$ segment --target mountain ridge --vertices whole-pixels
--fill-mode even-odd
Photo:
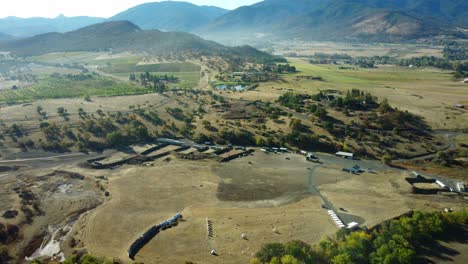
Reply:
[[[150,30],[155,29],[165,31],[179,31],[190,32],[197,28],[210,22],[214,19],[228,12],[228,10],[212,6],[200,6],[185,2],[173,1],[165,1],[161,2],[157,2],[147,3],[135,6],[111,17],[106,21],[112,21],[127,20],[137,25],[144,30]]]
[[[299,38],[309,40],[356,40],[399,41],[412,40],[443,35],[456,35],[461,33],[457,31],[456,26],[468,26],[468,2],[461,0],[431,0],[427,1],[393,0],[388,1],[370,0],[300,0],[294,1],[294,7],[290,7],[287,0],[266,0],[256,4],[236,9],[218,18],[198,30],[197,33],[208,38],[218,40],[225,34],[240,36],[247,34],[251,36],[260,35],[268,35],[274,38],[281,36],[288,38]]]
[[[55,32],[38,35],[25,39],[21,39],[0,44],[0,51],[8,51],[19,56],[31,56],[59,52],[90,51],[90,52],[103,51],[117,51],[144,52],[156,55],[171,55],[176,54],[180,55],[187,54],[235,57],[240,57],[248,61],[275,61],[277,58],[249,46],[233,47],[227,47],[213,41],[206,40],[191,33],[179,32],[164,32],[157,30],[143,30],[129,21],[111,21],[92,25],[77,30],[64,33],[59,33]]]
[[[74,17],[66,17],[62,15],[53,18],[34,17],[30,18],[9,17],[0,19],[0,32],[16,37],[28,37],[40,34],[52,32],[66,32],[104,21],[104,18],[82,16]]]

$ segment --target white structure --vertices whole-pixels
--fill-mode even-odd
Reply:
[[[343,152],[339,151],[341,152],[337,152],[335,155],[340,157],[352,159],[354,158],[354,154],[352,153],[347,152]]]
[[[344,224],[339,218],[336,213],[332,210],[329,210],[327,211],[330,216],[335,224],[341,229],[342,228],[347,227]]]
[[[438,180],[436,180],[436,183],[442,188],[446,188],[447,186],[445,184]]]
[[[359,224],[355,222],[352,222],[347,225],[347,229],[354,229],[358,227],[359,225]]]
[[[418,172],[414,171],[412,171],[411,174],[415,177],[421,176],[420,175]]]
[[[465,186],[463,182],[457,182],[457,188],[459,192],[465,192],[466,188],[465,190]]]

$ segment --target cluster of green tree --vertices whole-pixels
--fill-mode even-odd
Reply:
[[[248,146],[252,146],[256,144],[256,140],[254,135],[248,131],[245,130],[235,131],[230,130],[226,129],[222,129],[218,134],[219,139],[220,139],[218,143],[228,143],[238,145]]]
[[[157,126],[161,126],[166,124],[166,122],[162,119],[161,119],[159,115],[156,111],[150,110],[136,109],[134,112],[141,117],[152,124]]]
[[[274,72],[279,74],[286,73],[293,73],[297,72],[297,70],[295,66],[291,66],[290,64],[269,64],[264,66],[264,71],[270,72]]]
[[[359,57],[353,57],[347,54],[331,54],[317,53],[311,57],[310,63],[315,64],[344,64],[355,65],[364,68],[373,68],[377,65],[381,65],[390,64],[407,67],[411,66],[418,67],[432,67],[447,70],[451,70],[455,71],[455,78],[462,78],[467,76],[468,68],[468,63],[462,61],[467,59],[467,49],[464,47],[457,44],[452,44],[444,47],[444,58],[429,56],[415,57],[407,59],[398,59],[393,57],[385,56]]]
[[[69,151],[69,148],[74,145],[69,142],[65,142],[64,139],[70,136],[75,139],[75,136],[71,130],[69,130],[68,126],[59,126],[54,123],[42,122],[40,125],[41,130],[46,140],[38,139],[38,146],[42,148],[47,151],[58,152],[64,152]]]
[[[168,112],[171,116],[180,121],[183,121],[190,117],[188,117],[185,115],[183,110],[179,108],[168,108],[170,107],[166,108],[167,114]]]
[[[368,117],[367,121],[372,120],[374,121],[377,129],[392,131],[397,134],[404,131],[414,132],[418,131],[422,133],[431,129],[424,121],[421,117],[413,114],[407,111],[401,111],[397,109],[389,107],[384,111],[387,100],[384,100],[379,107],[380,115],[376,115],[375,113],[371,113]]]
[[[62,119],[63,117],[65,121],[69,121],[69,117],[70,113],[69,115],[68,110],[63,107],[59,107],[57,110],[58,115],[62,117]]]
[[[278,107],[271,106],[271,104],[269,101],[266,106],[265,106],[263,110],[266,115],[270,118],[274,120],[278,119],[281,116],[285,116],[287,113],[285,111]]]
[[[246,84],[257,83],[262,82],[273,81],[278,79],[278,74],[275,72],[264,71],[260,71],[255,69],[249,70],[251,71],[237,73],[235,74],[231,72],[224,72],[215,76],[216,79],[222,82]]]
[[[91,74],[87,73],[83,73],[83,72],[79,74],[65,74],[55,73],[51,74],[51,77],[54,78],[65,79],[73,81],[83,81],[87,80],[92,79],[98,74],[94,73]]]
[[[445,58],[449,60],[468,60],[468,48],[459,44],[456,42],[449,42],[444,48],[443,53]]]
[[[62,263],[65,264],[114,264],[119,263],[121,262],[117,260],[111,261],[109,261],[103,258],[99,258],[86,254],[77,254],[67,259]],[[51,261],[32,260],[31,264],[56,264],[56,262],[52,261]]]
[[[130,142],[138,142],[145,141],[151,138],[150,134],[147,127],[141,122],[135,119],[126,124],[122,129],[107,133],[106,137],[107,143],[111,146],[116,147],[126,145]]]
[[[15,141],[13,138],[20,138],[26,135],[26,133],[22,125],[19,125],[15,123],[10,126],[5,126],[3,133],[5,135],[9,135]]]
[[[0,244],[6,245],[18,239],[19,235],[19,230],[18,226],[11,224],[6,224],[0,223]]]
[[[336,149],[332,146],[326,143],[322,142],[318,136],[311,133],[306,133],[298,131],[294,131],[290,133],[279,137],[279,145],[285,146],[288,145],[302,150],[311,151],[331,151]]]
[[[460,166],[464,167],[464,166],[468,165],[468,162],[465,161],[466,158],[468,158],[468,147],[459,147],[459,148],[452,150],[447,151],[445,152],[441,151],[437,153],[433,160],[436,163],[446,167],[456,166]]]
[[[342,229],[336,233],[335,238],[327,238],[312,246],[300,241],[292,241],[286,244],[276,243],[266,244],[259,250],[251,261],[251,264],[269,263],[274,264],[326,263],[335,264],[380,264],[384,263],[401,264],[408,264],[415,263],[418,251],[427,245],[435,242],[435,240],[450,237],[465,229],[468,222],[468,208],[458,212],[450,213],[428,212],[416,212],[408,216],[403,216],[398,219],[387,221],[372,230],[351,232],[347,229]]]
[[[456,64],[455,68],[454,77],[455,78],[459,79],[460,78],[464,78],[468,77],[468,62],[464,62]]]
[[[412,65],[416,67],[431,67],[443,69],[448,70],[453,70],[454,68],[454,64],[449,61],[448,59],[432,56],[424,56],[420,57],[415,57],[407,59],[402,59],[397,61],[396,64],[400,66],[405,66],[407,67]]]
[[[162,93],[167,90],[167,84],[171,83],[175,83],[180,82],[178,78],[174,76],[168,76],[167,74],[163,75],[155,75],[148,73],[150,72],[140,73],[139,79],[137,79],[137,76],[133,73],[130,74],[129,79],[131,81],[137,81],[142,85],[146,87],[150,86],[151,87],[152,87],[155,92]]]
[[[301,109],[304,107],[305,103],[304,101],[311,98],[310,96],[303,94],[299,94],[292,92],[287,92],[279,97],[277,100],[282,106],[301,112]]]
[[[429,130],[429,128],[422,118],[406,111],[401,111],[395,108],[391,107],[387,99],[382,100],[382,102],[378,103],[378,98],[367,92],[362,91],[358,89],[347,90],[345,97],[326,96],[321,92],[315,95],[312,95],[312,99],[316,101],[322,102],[326,101],[329,106],[341,111],[341,110],[348,114],[348,110],[365,111],[372,111],[362,118],[364,128],[371,129],[391,130],[398,134],[400,131],[422,131]],[[326,110],[322,111],[320,107],[313,104],[309,106],[309,112],[314,113],[323,119],[326,119]]]
[[[47,113],[43,108],[43,107],[39,105],[40,106],[37,106],[36,110],[40,117],[40,119],[39,117],[40,121],[48,119]]]
[[[367,92],[362,91],[358,89],[353,89],[347,91],[344,98],[340,97],[334,97],[330,99],[330,107],[337,107],[341,108],[343,107],[352,110],[359,110],[364,111],[374,109],[378,106],[377,99],[376,97]],[[326,97],[320,92],[316,97],[317,97],[321,100]]]
[[[209,91],[208,93],[215,102],[224,103],[226,102],[226,100],[223,96],[213,93],[211,92],[213,91]]]
[[[353,57],[347,54],[335,54],[315,53],[310,60],[310,63],[315,64],[343,64],[354,65],[358,66],[362,68],[375,68],[379,64],[394,64],[394,59],[388,56],[378,56],[366,57],[362,56],[358,57]]]
[[[6,246],[7,245],[17,240],[18,239],[20,234],[18,226],[11,224],[6,224],[0,223],[0,263],[8,263],[11,259],[9,252]]]

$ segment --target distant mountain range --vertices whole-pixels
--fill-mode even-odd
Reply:
[[[266,0],[256,4],[236,9],[216,19],[202,28],[197,30],[198,33],[215,39],[225,37],[226,35],[244,37],[250,35],[282,36],[288,38],[295,37],[304,39],[327,40],[361,40],[392,41],[411,40],[445,34],[449,35],[462,34],[455,27],[468,27],[468,2],[464,0],[296,0],[292,1],[284,0]]]
[[[87,27],[66,33],[48,33],[28,38],[16,40],[0,44],[0,51],[9,51],[16,55],[23,56],[30,56],[58,52],[87,51],[123,51],[146,52],[157,55],[181,55],[188,54],[221,56],[237,58],[242,58],[248,61],[257,62],[275,61],[277,58],[249,46],[235,47],[227,47],[212,41],[205,40],[193,34],[181,32],[164,32],[157,30],[150,30],[146,31],[127,21],[112,21],[92,25]]]
[[[228,10],[211,6],[199,6],[185,2],[167,1],[165,2],[160,2],[148,3],[136,6],[114,16],[108,19],[110,21],[119,21],[126,20],[130,21],[144,30],[158,29],[164,31],[178,31],[191,32],[198,28],[207,24],[224,14],[228,12]]]
[[[67,32],[97,23],[103,22],[105,18],[87,17],[66,17],[62,15],[55,18],[43,18],[39,17],[31,18],[27,18],[9,17],[0,19],[0,32],[17,37],[28,37],[40,34],[52,32]]]
[[[129,9],[110,18],[77,17],[69,18],[62,16],[53,19],[41,18],[24,19],[11,17],[0,20],[0,32],[17,37],[24,37],[49,32],[66,32],[104,21],[129,21],[145,30],[178,31],[195,33],[209,39],[228,42],[251,43],[257,39],[299,38],[306,40],[375,41],[408,41],[439,36],[448,36],[467,37],[460,28],[468,29],[468,0],[265,0],[254,5],[241,7],[231,11],[211,6],[198,6],[184,2],[169,1],[143,4]]]
[[[14,38],[10,35],[2,33],[0,33],[0,42],[3,41],[8,41],[13,39]]]

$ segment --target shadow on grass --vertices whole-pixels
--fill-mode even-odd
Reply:
[[[458,255],[462,253],[450,247],[450,245],[442,245],[441,242],[450,243],[459,243],[464,244],[468,243],[468,230],[467,226],[463,226],[447,233],[443,238],[439,240],[435,240],[420,246],[417,251],[418,255],[415,262],[417,264],[437,263],[441,260],[446,261],[453,261],[453,257]]]

